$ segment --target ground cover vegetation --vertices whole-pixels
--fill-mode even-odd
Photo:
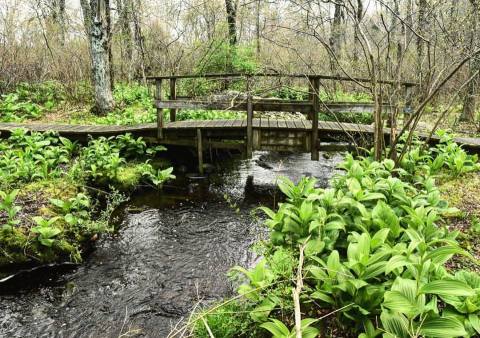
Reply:
[[[265,224],[270,230],[270,238],[260,245],[261,260],[252,268],[234,267],[230,275],[241,282],[237,297],[192,316],[194,333],[198,337],[227,337],[249,336],[282,337],[406,337],[472,337],[480,334],[480,309],[478,302],[480,295],[480,275],[474,271],[478,263],[477,256],[465,242],[476,231],[475,218],[448,204],[436,183],[439,179],[447,192],[456,181],[478,176],[479,166],[476,155],[469,155],[445,133],[440,133],[441,141],[436,147],[428,149],[423,143],[417,142],[405,155],[396,168],[392,160],[374,161],[372,156],[358,157],[348,155],[339,167],[343,172],[332,179],[330,188],[324,189],[316,188],[315,178],[303,178],[296,184],[285,178],[278,185],[286,199],[274,210],[265,207],[259,208],[267,217]],[[466,228],[455,228],[459,220],[469,223]],[[461,207],[457,197],[451,197],[452,203]]]
[[[115,137],[91,139],[85,146],[52,133],[27,132],[23,129],[15,129],[9,137],[0,141],[0,233],[0,267],[21,263],[42,263],[64,261],[81,262],[83,253],[90,243],[103,233],[107,233],[113,230],[110,221],[111,212],[126,198],[128,192],[143,184],[159,187],[167,180],[173,178],[172,169],[156,165],[149,161],[166,148],[148,145],[142,138],[135,138],[128,134]]]

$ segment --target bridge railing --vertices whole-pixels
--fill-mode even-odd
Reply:
[[[157,137],[162,140],[164,131],[163,109],[169,109],[171,123],[176,120],[177,110],[182,109],[219,110],[230,111],[246,111],[246,153],[249,158],[253,151],[253,121],[254,111],[261,112],[290,112],[306,114],[312,124],[311,135],[311,155],[313,160],[318,160],[319,156],[317,146],[319,114],[323,110],[331,113],[342,112],[373,112],[375,108],[372,103],[342,102],[325,102],[320,99],[320,88],[322,80],[329,80],[337,82],[349,82],[359,84],[371,82],[371,79],[323,75],[288,74],[268,73],[255,74],[235,73],[224,73],[220,74],[184,75],[158,76],[148,77],[147,80],[155,82],[155,106],[157,110]],[[214,81],[227,81],[244,80],[245,84],[243,93],[233,98],[221,99],[217,98],[211,99],[203,97],[198,98],[177,96],[178,81],[185,79],[193,80],[198,79],[206,79]],[[308,100],[293,100],[259,97],[253,95],[253,85],[259,78],[287,78],[307,81],[308,87]],[[411,90],[416,84],[412,82],[401,82],[400,85],[404,88],[405,106],[408,107],[411,102]],[[398,85],[398,81],[382,80],[377,83],[388,85]],[[168,97],[163,97],[163,83],[169,83]],[[388,113],[392,113],[392,106],[384,103],[381,108]],[[409,110],[405,107],[404,112]]]

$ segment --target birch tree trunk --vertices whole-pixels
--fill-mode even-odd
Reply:
[[[93,109],[96,114],[104,114],[114,109],[114,101],[112,93],[111,65],[110,46],[108,27],[109,27],[107,11],[109,11],[108,4],[105,0],[81,0],[81,5],[83,13],[84,21],[89,43],[91,60],[92,75],[95,97],[95,105]]]

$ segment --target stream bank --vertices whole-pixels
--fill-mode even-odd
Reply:
[[[12,291],[0,295],[0,336],[17,337],[118,337],[124,335],[143,337],[163,337],[199,303],[208,303],[233,295],[235,291],[226,274],[233,265],[252,266],[258,258],[249,247],[266,233],[259,220],[251,213],[258,205],[273,205],[281,194],[275,189],[277,176],[287,176],[294,180],[304,175],[318,177],[320,185],[325,185],[342,156],[335,153],[322,156],[320,162],[311,162],[308,154],[283,154],[259,153],[251,160],[228,160],[216,165],[218,170],[207,179],[203,179],[192,173],[177,174],[177,180],[168,184],[162,192],[146,191],[136,195],[118,211],[119,229],[114,236],[101,239],[92,253],[81,266],[70,271],[54,271],[42,272],[42,283],[29,288]],[[21,279],[33,279],[39,276],[24,274]]]

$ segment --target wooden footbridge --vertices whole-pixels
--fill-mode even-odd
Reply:
[[[373,112],[375,108],[372,103],[324,102],[320,100],[320,82],[324,80],[349,81],[358,83],[369,82],[369,79],[358,79],[311,75],[287,75],[290,78],[307,80],[309,91],[307,100],[283,100],[275,98],[262,98],[254,95],[252,88],[254,78],[262,77],[279,77],[284,75],[272,74],[263,74],[254,76],[242,74],[210,74],[199,76],[169,76],[148,78],[156,84],[155,106],[157,110],[157,123],[153,123],[130,126],[74,125],[19,123],[0,123],[0,133],[7,134],[13,129],[22,127],[30,130],[41,131],[53,130],[66,137],[77,139],[86,139],[90,136],[111,136],[127,133],[157,140],[161,144],[193,147],[197,149],[199,161],[199,167],[203,169],[203,153],[213,148],[236,149],[250,157],[255,150],[265,150],[310,152],[312,160],[319,160],[319,146],[321,141],[343,140],[349,142],[355,142],[362,138],[371,139],[375,129],[369,125],[334,122],[319,121],[319,112],[331,114],[342,113]],[[189,80],[198,78],[209,79],[220,81],[242,79],[245,83],[245,91],[236,93],[227,97],[220,96],[194,98],[185,96],[177,96],[177,81],[184,79]],[[180,109],[224,110],[236,112],[241,111],[246,112],[245,119],[176,121],[176,113]],[[480,139],[463,138],[456,141],[471,149],[480,150]],[[407,95],[405,102],[409,102],[409,90],[415,85],[404,81],[402,85]],[[384,103],[381,108],[385,114],[390,114],[394,108]],[[170,121],[164,121],[163,109],[170,109]],[[273,118],[280,112],[287,115],[291,114],[292,118],[285,117],[281,119]],[[168,85],[168,98],[164,98],[164,85],[167,81]],[[385,129],[384,132],[387,136],[391,129]],[[394,82],[383,81],[384,84],[390,85]],[[265,113],[274,112],[272,116]]]

